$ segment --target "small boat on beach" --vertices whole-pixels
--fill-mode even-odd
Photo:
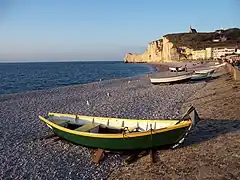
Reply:
[[[215,69],[222,67],[226,65],[225,61],[224,63],[220,63],[216,65],[209,66],[208,68]]]
[[[179,75],[167,77],[154,77],[150,78],[150,80],[152,84],[167,83],[175,83],[186,82],[190,80],[192,76],[192,73],[187,73],[185,74]]]
[[[45,117],[39,116],[40,120],[46,124],[55,134],[73,143],[88,147],[105,149],[108,150],[125,150],[148,149],[169,145],[177,146],[184,141],[190,130],[192,130],[200,119],[194,107],[192,105],[180,119],[172,120],[151,120],[129,119],[116,118],[98,117],[76,115],[70,114],[50,113]]]
[[[179,66],[181,67],[169,67],[169,70],[172,72],[176,72],[185,71],[185,67]]]
[[[199,70],[195,71],[195,74],[209,74],[207,73],[211,74],[214,73],[215,69],[202,69],[204,70]]]
[[[194,74],[191,76],[191,80],[193,80],[193,81],[206,79],[212,76],[211,75],[210,73],[196,73],[198,74]]]
[[[226,65],[226,62],[219,64],[211,67],[216,68],[222,67]]]
[[[218,62],[218,64],[214,66],[210,66],[206,69],[202,69],[194,71],[195,74],[204,74],[209,73],[210,75],[214,73],[216,69],[219,69],[217,68],[222,67],[226,65],[226,63],[219,64]]]

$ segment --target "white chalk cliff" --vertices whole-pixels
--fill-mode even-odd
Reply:
[[[212,58],[211,52],[211,48],[217,47],[221,47],[236,46],[240,41],[240,28],[233,28],[222,30],[217,30],[213,32],[198,32],[194,29],[190,28],[189,33],[180,33],[170,34],[164,35],[162,39],[150,42],[147,46],[147,49],[141,54],[131,53],[127,53],[124,58],[125,63],[144,63],[155,62],[172,61],[176,61],[190,59],[194,60],[195,59],[208,59]],[[217,43],[213,40],[220,39]]]

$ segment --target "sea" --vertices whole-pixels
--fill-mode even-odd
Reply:
[[[81,61],[76,62],[44,62],[22,63],[0,63],[0,94],[5,94],[18,93],[35,90],[40,90],[63,86],[82,84],[106,80],[119,78],[132,77],[141,75],[155,71],[154,67],[144,64],[130,64],[119,61]]]

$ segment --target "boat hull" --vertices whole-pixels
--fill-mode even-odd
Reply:
[[[48,113],[47,117],[39,116],[40,120],[44,122],[56,135],[71,142],[82,146],[112,150],[126,150],[149,149],[168,145],[177,146],[182,143],[188,134],[196,125],[200,120],[194,107],[192,106],[188,108],[188,109],[179,120],[142,120],[98,117],[53,113]]]
[[[210,77],[208,73],[204,73],[206,74],[196,74],[192,75],[191,80],[194,81],[206,79]]]
[[[152,134],[148,135],[132,137],[128,137],[128,134],[123,134],[121,138],[111,138],[97,137],[85,136],[81,136],[63,131],[55,128],[52,129],[55,134],[75,144],[88,147],[105,149],[108,150],[128,150],[145,149],[154,148],[167,145],[173,145],[177,143],[178,141],[184,137],[189,127],[187,126],[188,127],[183,127],[181,128],[163,132],[159,133],[154,133],[153,129]]]
[[[207,73],[211,74],[216,70],[214,69],[203,69],[205,70],[201,70],[195,71],[195,74],[206,74]]]
[[[181,83],[189,81],[191,79],[191,75],[183,75],[181,76],[172,77],[158,78],[150,78],[151,83],[153,84],[168,83]]]

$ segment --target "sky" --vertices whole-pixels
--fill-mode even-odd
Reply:
[[[144,52],[148,42],[161,38],[164,34],[182,32],[187,32],[190,25],[200,31],[213,31],[220,28],[240,27],[240,0],[134,0],[37,0],[0,0],[0,62],[31,61],[92,60],[122,60],[126,52]]]

